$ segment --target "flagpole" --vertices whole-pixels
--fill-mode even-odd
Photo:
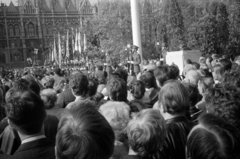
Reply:
[[[76,28],[75,31],[75,46],[74,51],[76,52],[78,49],[78,33]],[[74,57],[74,60],[76,60],[76,57]],[[76,54],[75,53],[75,55],[76,55]]]
[[[74,40],[74,28],[72,26],[72,59],[73,57],[72,61],[74,58],[74,49],[75,45]]]
[[[53,50],[55,63],[58,64],[58,58],[56,48],[56,43],[55,34],[54,37],[54,43]]]
[[[78,48],[80,56],[81,58],[81,34],[79,30],[78,37]]]
[[[66,41],[67,39],[66,44],[66,58],[67,56],[66,60],[66,64],[69,59],[69,30],[67,28],[67,37]]]
[[[133,45],[135,45],[139,47],[138,52],[140,55],[142,60],[142,46],[141,37],[140,26],[139,9],[139,0],[130,0],[131,2],[131,9],[132,25],[133,41]]]
[[[61,69],[62,63],[62,54],[61,43],[61,39],[60,32],[58,32],[58,46],[59,50],[58,48],[59,58],[59,66]]]
[[[87,67],[89,67],[89,62],[87,50],[87,38],[85,32],[84,35],[84,52],[86,56]]]

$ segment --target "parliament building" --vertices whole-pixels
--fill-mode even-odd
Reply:
[[[79,27],[86,17],[88,18],[97,14],[97,6],[91,3],[90,0],[18,0],[18,6],[16,6],[11,2],[8,6],[2,3],[0,5],[0,67],[13,68],[22,68],[27,66],[27,58],[31,58],[35,57],[38,61],[38,65],[43,65],[44,61],[44,55],[49,50],[47,49],[52,43],[54,35],[54,28],[64,26]],[[38,49],[38,54],[34,56],[34,50]]]

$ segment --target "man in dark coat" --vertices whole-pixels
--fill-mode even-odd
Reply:
[[[138,72],[141,72],[140,68],[141,60],[141,56],[139,55],[137,51],[138,51],[138,47],[134,45],[133,48],[133,63],[134,69],[133,70],[136,76],[140,73]]]
[[[55,159],[54,142],[46,138],[44,134],[43,128],[43,124],[46,119],[46,112],[44,108],[44,104],[39,95],[27,90],[28,91],[15,91],[12,95],[11,100],[7,103],[6,108],[6,112],[10,126],[17,131],[21,140],[21,145],[13,155],[13,158],[22,159]]]
[[[60,108],[64,108],[70,103],[74,101],[76,97],[74,96],[70,88],[69,88],[65,90],[58,95],[58,98],[56,103],[56,107]]]
[[[130,53],[128,57],[128,62],[127,60],[128,64],[128,72],[132,75],[134,67],[133,64],[133,55],[131,51],[128,53]]]

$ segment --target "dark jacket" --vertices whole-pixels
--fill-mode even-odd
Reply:
[[[193,122],[189,121],[186,117],[182,116],[181,117],[177,117],[167,120],[166,121],[166,137],[164,145],[162,150],[159,150],[156,157],[154,158],[173,159],[186,159],[185,154],[185,149],[187,138],[188,135],[194,125]]]
[[[55,159],[55,152],[54,148],[55,146],[54,142],[51,141],[45,138],[37,140],[27,143],[22,144],[15,153],[14,152],[13,158],[20,159]]]
[[[122,158],[124,159],[143,159],[139,156],[135,155],[127,155]]]
[[[16,130],[13,129],[9,126],[7,126],[4,131],[0,136],[0,147],[3,152],[7,154],[12,154],[18,149],[21,144],[21,141],[18,134]],[[45,134],[48,139],[53,141],[54,143],[55,141],[57,130],[57,128],[59,120],[54,116],[48,115],[47,119],[44,123],[44,130]]]
[[[71,89],[66,89],[66,90],[59,94],[58,97],[56,105],[58,108],[65,108],[67,105],[75,100],[75,97],[72,92]]]
[[[150,92],[151,91],[146,91],[142,100],[143,102],[147,107],[148,108],[152,108],[154,104],[158,101],[158,94],[160,90],[157,88],[152,88],[154,89]]]
[[[4,154],[3,153],[0,149],[0,159],[12,159],[12,156]]]

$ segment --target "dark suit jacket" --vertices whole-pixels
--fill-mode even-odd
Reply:
[[[3,153],[0,149],[0,159],[11,159],[12,157],[12,156],[4,154]]]
[[[127,155],[122,158],[124,159],[143,159],[139,156],[135,155]]]
[[[143,102],[147,107],[148,108],[152,108],[154,104],[158,101],[158,97],[159,89],[155,88],[150,92],[150,94],[146,91],[142,100]]]
[[[189,121],[186,117],[182,116],[178,117],[166,120],[166,135],[165,142],[162,149],[157,152],[155,158],[172,159],[185,159],[185,148],[187,140],[187,137],[189,133],[194,125],[194,123]]]
[[[6,154],[13,154],[19,147],[21,143],[21,141],[16,130],[13,129],[9,126],[7,126],[4,131],[0,136],[0,147],[2,151]],[[45,135],[48,139],[53,141],[54,142],[56,137],[58,122],[60,121],[54,116],[48,115],[48,117],[46,121],[44,123],[44,127]]]
[[[55,152],[54,148],[55,146],[54,142],[51,141],[45,138],[37,140],[27,143],[22,144],[14,154],[13,157],[17,159],[55,159]]]
[[[66,89],[66,90],[59,94],[58,97],[56,105],[58,108],[65,108],[67,105],[75,100],[75,97],[72,93],[71,89]]]

